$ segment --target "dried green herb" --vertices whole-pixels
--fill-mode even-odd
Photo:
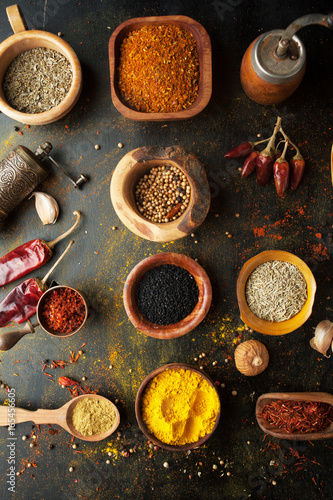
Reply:
[[[37,47],[26,51],[16,56],[8,68],[5,74],[3,84],[3,91],[6,99],[9,105],[16,110],[24,113],[33,114],[44,112],[58,105],[66,96],[70,88],[73,76],[70,63],[67,58],[55,50],[42,47]]]
[[[287,320],[298,314],[306,302],[307,296],[307,286],[303,275],[298,267],[288,262],[273,260],[264,263],[258,266],[250,275],[246,283],[245,292],[247,303],[251,311],[258,317],[264,320],[275,322],[279,322]]]

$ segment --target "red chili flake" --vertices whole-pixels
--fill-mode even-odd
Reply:
[[[320,402],[285,400],[275,400],[270,403],[265,405],[262,410],[262,417],[270,424],[283,430],[288,433],[292,433],[297,432],[301,434],[321,431],[327,428],[333,420],[333,407],[327,403]]]
[[[54,289],[45,300],[41,314],[48,328],[58,333],[70,333],[76,330],[83,323],[86,313],[86,309],[85,304],[81,296],[76,291],[69,288]]]

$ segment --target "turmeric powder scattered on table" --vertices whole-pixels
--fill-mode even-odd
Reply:
[[[215,388],[209,384],[205,378],[199,374],[190,370],[182,369],[167,369],[156,376],[149,382],[143,394],[141,410],[143,420],[150,433],[164,443],[177,446],[195,442],[208,434],[213,430],[220,408],[219,398]]]

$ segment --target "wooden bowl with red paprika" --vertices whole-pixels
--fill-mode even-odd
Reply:
[[[49,334],[56,337],[68,337],[77,333],[85,325],[88,315],[88,305],[82,293],[71,287],[66,285],[58,285],[48,289],[39,300],[36,313],[38,321],[41,327]]]
[[[134,120],[153,121],[164,121],[190,119],[202,111],[207,105],[210,99],[212,91],[212,81],[211,42],[208,34],[201,24],[186,16],[173,15],[136,18],[130,19],[118,26],[111,36],[109,43],[109,57],[112,101],[117,110],[126,117]],[[132,37],[133,33],[138,35],[126,55],[126,73],[119,77],[122,66],[121,54],[125,52],[124,43]],[[190,57],[197,52],[195,61],[197,69],[193,74],[193,78],[197,81],[194,85],[192,77],[187,82],[183,77],[187,71],[191,71]],[[193,49],[181,52],[186,45],[186,38],[190,38]],[[183,33],[185,37],[185,46],[182,39],[178,45],[177,40]],[[123,87],[127,77],[127,91],[124,95]],[[156,43],[160,43],[160,49],[156,48]],[[179,82],[184,82],[183,88]],[[151,62],[151,68],[147,67]]]

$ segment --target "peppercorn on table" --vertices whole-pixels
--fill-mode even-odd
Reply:
[[[11,349],[0,352],[0,403],[8,407],[8,426],[0,426],[0,499],[136,499],[140,500],[237,499],[255,498],[305,500],[333,497],[331,474],[333,439],[292,441],[266,434],[256,421],[256,402],[263,393],[332,393],[333,373],[331,360],[311,347],[327,352],[317,333],[317,344],[310,342],[320,321],[332,319],[332,185],[330,167],[332,136],[332,70],[333,32],[323,25],[305,26],[296,33],[306,48],[307,65],[301,84],[287,100],[269,107],[252,101],[243,90],[240,78],[241,61],[248,47],[260,35],[273,29],[285,29],[297,18],[314,13],[328,14],[331,6],[327,0],[300,0],[284,5],[276,0],[271,2],[243,0],[167,2],[149,0],[133,2],[54,0],[43,3],[22,0],[19,5],[29,30],[36,29],[55,34],[73,48],[82,66],[83,84],[79,100],[67,115],[48,125],[26,125],[0,113],[1,160],[20,145],[34,151],[47,140],[53,145],[52,151],[41,160],[48,176],[34,189],[52,196],[60,208],[55,223],[44,225],[35,208],[35,198],[27,197],[6,216],[0,236],[0,257],[32,241],[52,242],[72,225],[74,210],[82,216],[70,235],[74,245],[52,274],[53,281],[81,292],[88,303],[87,321],[76,334],[64,338],[48,335],[31,315],[31,325]],[[121,114],[112,102],[108,46],[111,35],[122,23],[133,18],[184,15],[200,23],[209,35],[212,49],[212,98],[199,114],[186,120],[135,121]],[[158,242],[138,236],[119,219],[110,197],[111,176],[122,157],[137,148],[181,148],[201,162],[206,172],[212,201],[207,215],[200,225],[176,241]],[[123,288],[130,271],[146,257],[168,251],[198,260],[212,284],[212,303],[206,316],[190,333],[169,339],[155,338],[138,331],[127,316],[123,303]],[[219,424],[211,437],[200,447],[181,452],[163,449],[148,440],[135,419],[135,399],[142,381],[157,368],[173,363],[189,365],[206,374],[214,381],[221,403]],[[300,257],[313,273],[317,288],[311,315],[299,328],[285,335],[266,335],[250,329],[240,318],[236,287],[239,274],[246,261],[266,250],[282,250]],[[15,408],[56,410],[77,395],[98,393],[113,402],[120,412],[120,425],[112,435],[101,441],[90,442],[74,438],[57,424],[15,423]],[[122,88],[129,93],[128,83],[135,82],[135,92],[140,95],[141,87],[154,89],[149,97],[155,111],[171,90],[165,77],[157,87],[144,81],[144,65],[150,64],[161,72],[164,64],[160,57],[172,59],[174,40],[169,40],[162,55],[155,53],[156,45],[149,46],[148,35],[158,30],[146,30],[140,47],[148,53],[140,60],[126,62],[134,72]],[[11,283],[5,280],[0,290],[0,302],[23,281],[46,275],[68,245],[69,239],[60,240],[38,271],[29,259],[29,274],[14,277]],[[178,44],[176,69],[183,69],[181,59],[192,61],[193,95],[177,86],[178,101],[189,105],[197,90],[197,57],[191,45]],[[235,348],[246,341],[261,342],[265,369],[249,369],[256,355],[242,345],[242,374],[235,364]],[[5,12],[13,2],[0,0],[0,44],[13,34]],[[331,418],[331,410],[313,400],[298,406],[308,411],[318,408]],[[0,329],[0,336],[20,327],[12,321]],[[0,171],[0,191],[10,179]],[[274,405],[275,422],[280,420],[279,405]],[[290,186],[286,186],[286,162],[289,166]],[[294,428],[290,409],[286,428]],[[309,417],[305,412],[301,420],[309,428]],[[241,145],[237,155],[223,156]],[[75,182],[82,174],[89,180],[85,183]],[[171,203],[183,202],[173,195]],[[0,75],[5,72],[0,58]],[[140,80],[135,80],[137,64]],[[201,428],[211,428],[205,421]]]

